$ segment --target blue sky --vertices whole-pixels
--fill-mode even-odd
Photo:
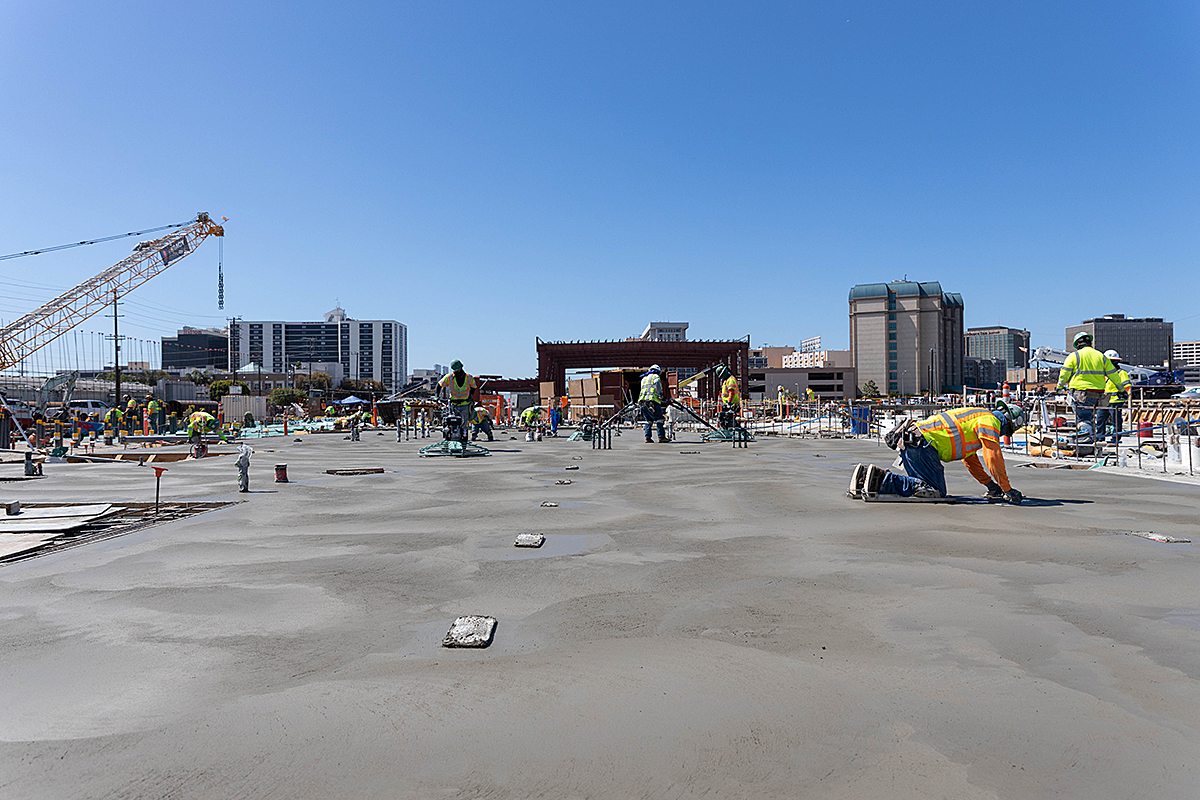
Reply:
[[[136,291],[125,310],[127,331],[150,340],[183,324],[222,324],[223,317],[315,319],[338,299],[353,317],[398,319],[409,326],[411,368],[461,358],[472,371],[522,376],[536,372],[535,339],[617,338],[638,333],[649,320],[687,320],[695,338],[751,337],[755,344],[789,345],[819,333],[830,347],[847,345],[847,290],[857,282],[934,279],[965,297],[967,324],[1029,327],[1036,343],[1061,346],[1064,326],[1110,312],[1174,319],[1177,340],[1198,339],[1200,6],[1183,2],[897,3],[893,2],[685,3],[78,3],[6,3],[0,35],[0,93],[6,113],[0,132],[0,254],[184,220],[200,209],[230,218],[225,246],[226,312],[216,306],[216,246],[213,242]],[[128,241],[0,263],[0,318],[9,319],[126,256]],[[82,328],[105,331],[109,321],[96,317]]]

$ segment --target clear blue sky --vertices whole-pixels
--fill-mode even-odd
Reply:
[[[1064,326],[1110,311],[1175,320],[1177,340],[1200,339],[1197,254],[1200,243],[1200,9],[1195,2],[1115,2],[445,3],[87,2],[6,3],[0,37],[0,173],[0,254],[184,220],[200,209],[227,217],[225,313],[216,308],[216,245],[212,242],[135,293],[125,321],[130,332],[152,338],[183,324],[221,324],[223,317],[316,319],[338,299],[353,317],[398,319],[410,327],[410,368],[461,358],[472,371],[520,376],[536,373],[535,339],[616,338],[639,333],[649,320],[687,320],[695,338],[751,337],[754,344],[788,345],[818,333],[834,348],[847,344],[847,292],[855,282],[934,279],[965,297],[967,325],[1005,324],[1034,330],[1034,343],[1061,346]],[[68,287],[125,256],[128,242],[0,263],[0,317],[11,320],[53,293],[15,283]]]

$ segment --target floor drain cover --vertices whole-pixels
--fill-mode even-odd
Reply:
[[[384,468],[356,468],[352,469],[334,469],[326,470],[326,474],[345,476],[353,476],[373,474],[381,474],[385,472]]]
[[[539,547],[543,544],[545,539],[543,535],[531,533],[521,533],[517,535],[514,546],[519,547],[528,547],[535,548]]]
[[[442,643],[443,647],[468,648],[480,648],[489,646],[493,637],[496,625],[496,619],[489,616],[467,615],[458,617],[451,626]]]

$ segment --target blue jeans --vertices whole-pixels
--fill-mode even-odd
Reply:
[[[1099,408],[1096,413],[1095,422],[1096,431],[1095,435],[1097,439],[1103,438],[1106,434],[1108,422],[1111,420],[1113,424],[1112,443],[1117,444],[1119,440],[1117,435],[1122,431],[1122,411],[1123,405],[1112,405],[1106,408]]]
[[[1100,433],[1095,431],[1094,420],[1095,413],[1103,397],[1102,393],[1094,393],[1090,395],[1081,390],[1072,390],[1071,395],[1075,402],[1075,412],[1078,430],[1082,431],[1085,423],[1093,428],[1094,435],[1098,437]]]
[[[663,407],[661,403],[653,402],[643,404],[642,409],[645,420],[645,438],[650,440],[652,426],[656,421],[658,436],[661,439],[665,439]]]
[[[898,474],[889,471],[885,476],[879,489],[879,494],[891,494],[907,497],[912,496],[920,480],[938,490],[943,498],[948,494],[943,465],[934,447],[926,441],[917,446],[908,446],[899,453],[907,475]]]

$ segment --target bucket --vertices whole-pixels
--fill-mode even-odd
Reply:
[[[275,482],[282,482],[284,483],[289,482],[287,474],[287,464],[275,464]]]
[[[1137,434],[1138,438],[1150,438],[1153,429],[1151,425],[1147,424],[1137,429]]]

